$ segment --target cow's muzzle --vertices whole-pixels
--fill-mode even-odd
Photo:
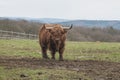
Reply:
[[[58,41],[61,39],[59,38],[54,39],[57,41]]]

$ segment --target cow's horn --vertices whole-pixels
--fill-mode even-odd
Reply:
[[[72,29],[73,25],[72,23],[69,29]]]
[[[46,27],[46,29],[52,29],[54,27]]]
[[[63,29],[70,30],[68,29],[72,29],[73,25],[72,23],[70,27],[63,27]]]
[[[43,24],[43,27],[46,29],[52,29],[53,27],[48,26],[45,24]]]

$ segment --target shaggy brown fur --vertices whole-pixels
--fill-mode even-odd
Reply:
[[[59,54],[59,60],[63,60],[63,54],[65,47],[65,43],[67,30],[64,30],[64,29],[61,25],[57,24],[46,24],[42,25],[42,26],[39,33],[39,42],[42,50],[42,54],[43,58],[48,58],[47,53],[47,49],[49,49],[51,51],[52,59],[55,59],[55,54],[58,50]],[[46,29],[49,27],[54,27],[50,29]]]

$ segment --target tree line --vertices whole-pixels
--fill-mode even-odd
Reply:
[[[67,40],[74,41],[94,41],[109,42],[120,42],[120,30],[113,28],[112,26],[104,28],[96,27],[88,28],[90,27],[76,26],[78,27],[74,26],[73,29],[70,30],[67,34]],[[16,32],[20,32],[28,34],[38,34],[40,27],[43,24],[41,23],[35,22],[23,20],[15,20],[4,19],[0,20],[0,30],[12,31]]]
[[[5,20],[0,20],[0,29],[3,30],[9,31],[20,32],[28,34],[38,34],[38,29],[40,28],[41,24],[42,23],[32,22],[24,20],[15,20],[3,19]]]
[[[120,30],[115,29],[112,27],[101,28],[95,27],[90,28],[86,27],[74,27],[68,34],[68,39],[72,41],[90,41],[94,42],[94,41],[109,42],[120,42]]]

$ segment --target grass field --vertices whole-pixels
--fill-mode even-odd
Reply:
[[[23,66],[21,67],[12,67],[8,65],[6,68],[7,63],[3,65],[1,64],[6,62],[3,60],[4,61],[3,63],[1,58],[0,71],[0,80],[94,80],[93,78],[88,75],[86,75],[87,73],[81,70],[81,72],[79,72],[72,70],[61,68],[63,69],[53,68],[48,68],[44,67],[34,68],[28,67],[28,68]],[[66,48],[64,54],[64,59],[67,60],[74,60],[87,61],[91,60],[98,61],[104,61],[117,63],[120,62],[120,43],[100,42],[71,42],[67,41],[66,44]],[[17,58],[15,59],[22,58],[32,58],[41,59],[41,53],[38,41],[34,40],[0,40],[0,58],[4,57],[7,58]],[[59,63],[58,58],[58,53],[56,53],[57,60]],[[50,58],[51,56],[48,50],[48,54]],[[70,63],[71,65],[73,64],[71,63]],[[108,73],[103,73],[106,74]],[[97,71],[96,73],[98,73]]]
[[[120,43],[116,43],[102,42],[67,42],[66,44],[66,48],[64,54],[64,58],[69,60],[73,59],[86,60],[103,60],[108,61],[119,62],[120,60]],[[0,55],[3,56],[8,56],[25,57],[30,57],[41,58],[41,53],[40,49],[39,44],[37,41],[33,40],[0,40]],[[48,53],[49,57],[51,57],[50,52],[49,54],[49,50]],[[56,57],[58,58],[58,53],[56,53]]]

